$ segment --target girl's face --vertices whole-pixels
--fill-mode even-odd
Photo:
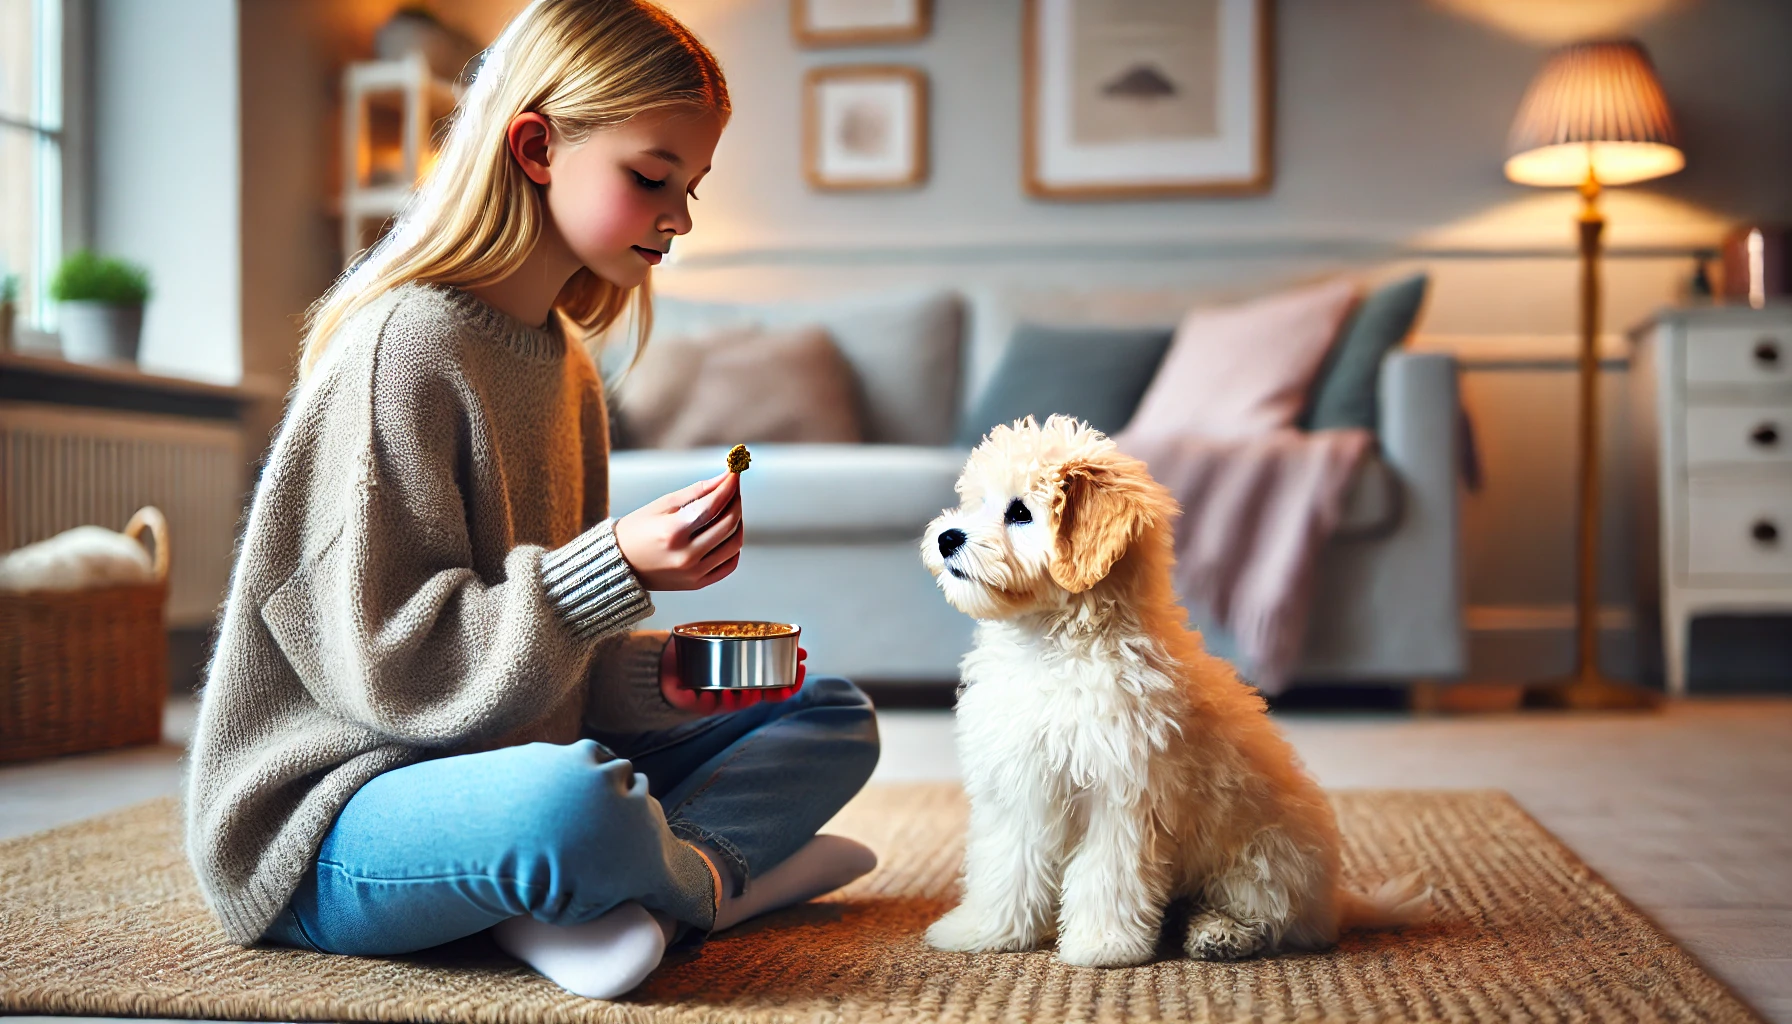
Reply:
[[[618,128],[593,132],[576,144],[548,140],[546,202],[552,224],[572,256],[594,273],[624,289],[640,285],[671,244],[672,236],[686,234],[692,227],[689,203],[710,166],[724,123],[714,112],[676,108],[639,115]]]

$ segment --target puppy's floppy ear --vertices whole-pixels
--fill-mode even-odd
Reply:
[[[1102,580],[1140,534],[1173,514],[1175,508],[1139,460],[1115,453],[1069,462],[1060,468],[1060,486],[1050,514],[1055,546],[1049,569],[1051,577],[1063,588],[1075,594],[1088,590]]]

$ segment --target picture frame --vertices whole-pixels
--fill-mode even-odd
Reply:
[[[1268,191],[1272,181],[1273,0],[1023,0],[1023,185],[1028,195],[1045,199],[1090,200],[1253,194]]]
[[[928,85],[925,73],[918,68],[900,65],[842,65],[811,68],[804,76],[803,160],[805,177],[811,188],[828,191],[850,191],[913,188],[925,182],[928,172]]]
[[[911,42],[925,37],[931,29],[932,0],[790,0],[791,32],[798,45],[808,48],[844,47]]]

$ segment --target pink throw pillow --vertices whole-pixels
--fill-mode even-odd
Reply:
[[[1267,434],[1295,424],[1318,368],[1359,294],[1355,282],[1334,280],[1227,307],[1195,309],[1183,317],[1165,357],[1124,433],[1138,436],[1189,435],[1221,440]]]

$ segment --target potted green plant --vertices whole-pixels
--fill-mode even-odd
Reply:
[[[59,304],[60,331],[63,357],[86,363],[136,360],[141,334],[143,307],[150,293],[146,269],[118,258],[101,256],[89,250],[80,250],[65,257],[51,281],[50,293]]]
[[[14,347],[13,341],[18,283],[17,274],[0,274],[0,352],[12,351]]]

